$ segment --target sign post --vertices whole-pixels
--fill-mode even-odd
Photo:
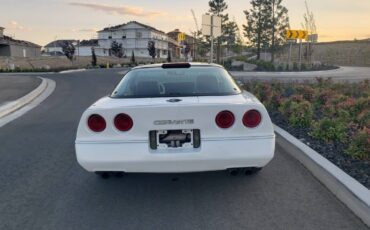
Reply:
[[[208,36],[210,36],[211,43],[210,58],[209,63],[213,63],[214,49],[214,38],[221,36],[221,17],[214,15],[203,15],[202,18],[202,34]]]
[[[302,40],[308,40],[309,36],[308,35],[308,31],[304,30],[286,30],[286,36],[285,36],[287,40],[295,40],[299,39],[300,44],[299,45],[299,70],[301,70],[302,60]],[[289,57],[289,65],[290,67],[291,58],[291,54],[292,44],[290,44]]]
[[[298,69],[299,67],[299,71],[301,71],[302,61],[302,39],[300,39],[299,52],[299,64]]]
[[[186,39],[186,34],[184,33],[179,33],[178,36],[178,40],[179,44],[181,41],[185,41]]]

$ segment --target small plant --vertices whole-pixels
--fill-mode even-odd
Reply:
[[[279,110],[283,115],[287,117],[290,124],[295,127],[310,127],[312,119],[313,119],[313,111],[312,104],[309,102],[304,100],[300,101],[295,101],[291,99],[289,99],[282,102],[280,107]]]
[[[348,148],[346,151],[346,153],[355,158],[370,160],[370,128],[363,128],[365,129],[361,130],[354,135]]]
[[[75,46],[70,42],[65,42],[62,46],[63,54],[64,52],[65,56],[72,62],[73,65],[73,61],[75,53]]]
[[[119,58],[122,58],[124,56],[122,44],[115,41],[114,40],[111,44],[111,51],[113,55]]]
[[[153,41],[149,41],[148,44],[148,51],[150,56],[151,56],[153,60],[153,62],[156,56],[156,51],[155,42]]]
[[[294,62],[293,65],[293,71],[299,71],[298,63]]]
[[[313,123],[313,131],[310,133],[313,137],[317,138],[326,142],[339,141],[344,141],[346,137],[346,129],[345,125],[341,122],[335,119],[334,119],[326,117],[321,120]]]
[[[168,51],[167,60],[168,63],[172,62],[171,53],[172,52]]]
[[[92,46],[91,50],[92,48],[92,59],[91,63],[93,67],[96,67],[97,65],[97,58],[95,52],[95,50]]]
[[[134,51],[132,51],[131,60],[130,60],[132,65],[135,66],[136,65],[136,61]]]

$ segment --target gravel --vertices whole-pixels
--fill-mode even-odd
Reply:
[[[285,118],[278,112],[275,111],[270,113],[271,118],[274,123],[288,132],[309,146],[330,161],[354,178],[370,190],[370,161],[362,160],[355,159],[350,156],[345,154],[346,145],[338,142],[327,143],[312,137],[309,134],[311,130],[310,128],[298,128],[291,126]]]

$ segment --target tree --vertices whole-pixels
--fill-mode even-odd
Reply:
[[[249,3],[251,3],[252,7],[249,11],[247,10],[244,11],[247,21],[247,25],[243,25],[244,35],[248,38],[249,42],[253,47],[257,48],[257,59],[260,60],[261,48],[262,46],[266,46],[269,42],[269,33],[268,31],[271,18],[269,14],[269,10],[266,3],[270,0],[253,0]]]
[[[191,50],[191,47],[189,43],[185,41],[184,42],[184,46],[185,46],[184,50],[184,54],[187,61],[189,58],[190,57],[188,57]]]
[[[172,62],[171,53],[169,49],[168,53],[167,60],[168,63]]]
[[[228,48],[232,48],[231,47],[236,45],[237,41],[237,34],[239,33],[239,29],[237,23],[234,21],[230,21],[226,23],[224,27],[224,31],[223,42],[225,42]]]
[[[122,58],[123,56],[123,49],[122,44],[117,42],[118,41],[113,41],[111,44],[111,50],[113,55],[119,58]]]
[[[64,42],[62,45],[62,50],[66,57],[73,63],[74,53],[75,55],[75,49],[74,45],[70,42]]]
[[[317,30],[316,23],[313,12],[310,11],[308,5],[307,1],[305,1],[306,12],[305,13],[303,16],[304,18],[304,23],[302,23],[302,28],[307,31],[308,31],[309,35],[317,34]],[[310,40],[312,41],[309,41],[305,56],[307,57],[308,61],[312,62],[314,50],[314,43],[318,41]]]
[[[224,11],[228,9],[228,7],[227,3],[223,0],[210,0],[209,3],[209,8],[210,6],[209,12],[214,15],[216,15],[222,18],[222,36],[217,38],[217,53],[216,60],[219,64],[220,63],[221,51],[221,44],[223,40],[223,36],[225,32],[225,26],[229,19],[229,18],[228,14],[223,14]]]
[[[148,48],[149,54],[154,60],[156,56],[156,52],[155,43],[154,41],[149,41],[148,44]]]
[[[131,64],[136,65],[136,61],[134,51],[132,51],[131,60]]]
[[[92,62],[91,63],[93,67],[97,66],[97,57],[96,56],[94,47],[90,48],[92,49]]]
[[[289,27],[289,22],[288,11],[286,7],[282,6],[282,0],[268,0],[267,3],[267,8],[271,16],[271,20],[269,21],[271,30],[271,61],[274,62],[274,59],[276,48],[283,45],[285,41],[285,32],[290,26]]]

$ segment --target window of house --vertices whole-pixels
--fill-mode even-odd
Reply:
[[[136,37],[138,38],[142,38],[142,32],[136,32]]]

